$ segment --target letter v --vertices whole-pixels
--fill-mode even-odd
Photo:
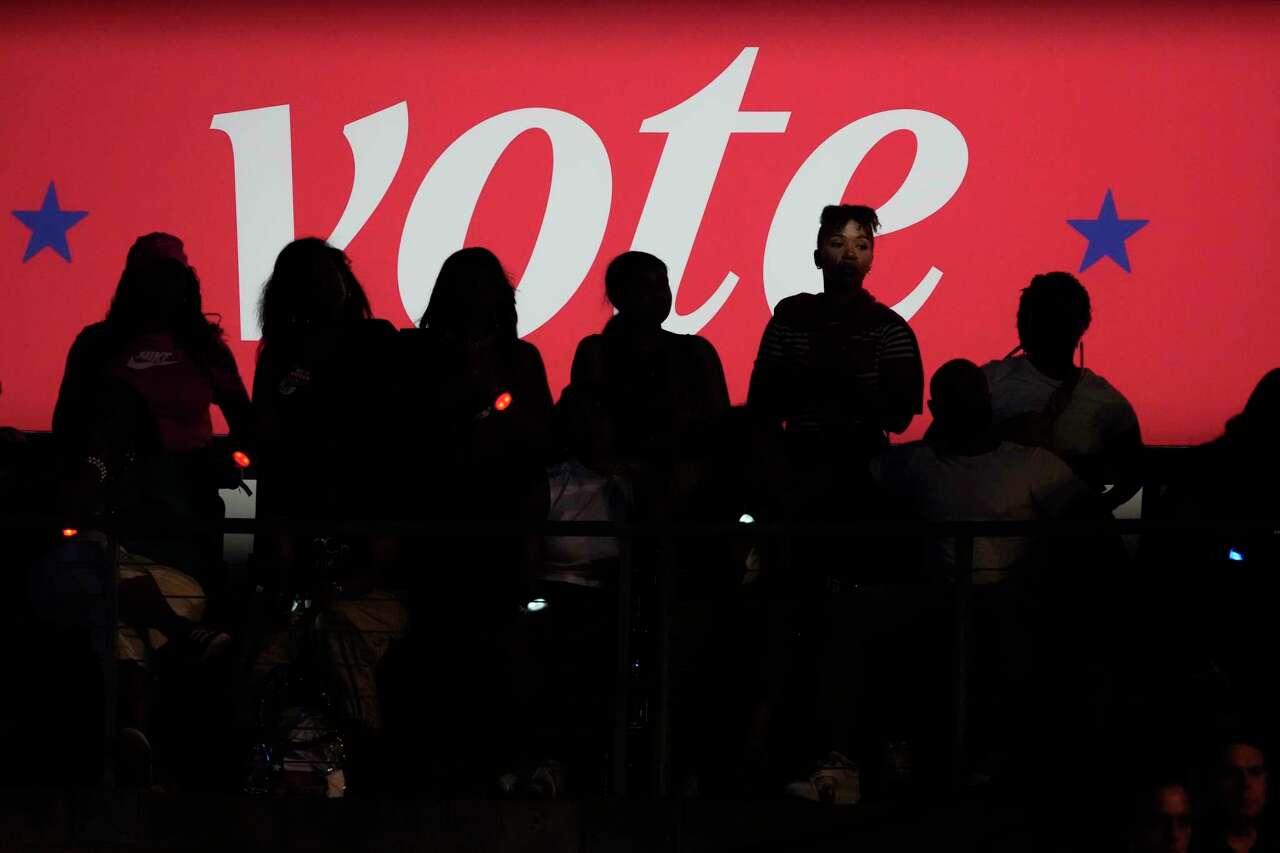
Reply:
[[[258,301],[279,251],[295,238],[294,223],[290,116],[288,104],[213,115],[211,128],[225,133],[231,139],[234,168],[241,340],[258,340],[261,335]],[[407,147],[408,115],[406,102],[402,102],[347,124],[343,131],[353,154],[354,172],[351,194],[328,242],[344,250],[366,223],[386,193],[400,165]]]

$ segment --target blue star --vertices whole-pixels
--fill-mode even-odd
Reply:
[[[1131,272],[1125,241],[1136,232],[1148,224],[1149,220],[1122,220],[1118,218],[1112,192],[1108,189],[1096,220],[1067,220],[1068,224],[1089,241],[1079,272],[1083,272],[1103,257],[1109,257],[1126,272]]]
[[[87,215],[87,211],[68,211],[60,209],[54,184],[52,180],[48,187],[41,209],[32,211],[15,210],[11,213],[33,232],[23,257],[24,264],[44,248],[50,248],[70,263],[71,257],[66,232]]]

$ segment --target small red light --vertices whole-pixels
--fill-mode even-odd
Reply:
[[[513,399],[511,394],[507,392],[502,392],[496,399],[494,403],[494,408],[498,411],[505,411],[511,404]]]
[[[783,431],[786,431],[788,425],[786,420],[782,420],[780,423],[780,426]]]
[[[244,469],[248,467],[252,463],[248,455],[242,451],[236,450],[232,455],[233,461],[239,468]]]
[[[71,528],[64,528],[61,532],[63,537],[68,538],[73,538],[78,535],[78,530]]]

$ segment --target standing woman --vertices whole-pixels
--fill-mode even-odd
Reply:
[[[387,591],[395,582],[397,536],[351,525],[388,518],[391,510],[389,492],[395,461],[386,433],[391,423],[395,330],[389,322],[373,318],[369,301],[344,252],[317,238],[302,238],[283,248],[264,288],[261,305],[263,334],[254,381],[254,406],[260,438],[257,517],[261,525],[256,552],[267,572],[259,579],[285,607],[296,598],[318,601],[320,633],[340,701],[343,720],[355,734],[376,734],[381,727],[381,712],[373,674],[374,666],[405,626],[406,615],[397,595]],[[290,660],[283,632],[275,632],[255,659],[259,676]]]
[[[250,402],[219,325],[203,313],[199,281],[176,236],[152,232],[133,244],[105,320],[84,328],[71,347],[53,418],[54,437],[73,468],[69,478],[83,497],[107,508],[122,526],[118,596],[120,620],[134,631],[119,634],[119,779],[143,784],[151,779],[149,730],[150,676],[141,636],[166,639],[192,653],[192,659],[207,660],[229,645],[228,635],[200,627],[207,595],[217,601],[225,587],[221,530],[194,531],[182,525],[219,522],[225,511],[217,489],[239,482],[230,457],[214,449],[210,405],[220,406],[238,446],[250,447]],[[67,579],[49,576],[56,591]],[[175,532],[155,535],[170,524]]]
[[[251,445],[250,401],[220,326],[203,312],[199,279],[188,264],[181,240],[168,234],[152,233],[139,238],[132,247],[105,320],[84,328],[70,350],[53,418],[53,432],[61,448],[93,479],[114,483],[116,511],[154,522],[166,519],[185,521],[222,519],[224,508],[217,489],[236,483],[230,459],[214,453],[210,405],[221,408],[238,447]],[[208,587],[221,588],[221,533],[125,542],[130,549],[189,572]]]
[[[530,600],[525,538],[520,527],[546,518],[546,464],[553,402],[539,350],[517,336],[516,291],[497,257],[487,249],[472,246],[453,253],[441,267],[419,328],[401,331],[401,363],[412,373],[415,392],[405,397],[406,488],[401,507],[430,525],[455,525],[463,535],[426,536],[418,544],[410,594],[415,613],[421,613],[419,641],[433,679],[432,694],[414,715],[415,730],[431,734],[430,754],[450,791],[486,792],[520,746],[525,714],[512,714],[510,709],[528,701],[526,668],[520,661],[520,606]]]
[[[517,518],[527,512],[531,483],[540,478],[550,438],[552,399],[543,361],[536,347],[517,336],[516,292],[498,258],[486,248],[474,247],[457,251],[443,263],[418,329],[401,331],[402,358],[418,385],[404,420],[421,450],[413,454],[421,476],[410,477],[419,487],[428,480],[440,484],[432,494],[417,491],[417,512],[459,518]]]

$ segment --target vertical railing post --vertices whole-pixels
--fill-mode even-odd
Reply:
[[[972,621],[972,585],[974,537],[967,533],[955,537],[954,645],[953,649],[952,692],[953,699],[952,758],[953,774],[957,786],[962,784],[967,770],[967,744],[969,725],[969,698],[970,652]]]
[[[655,645],[655,669],[656,689],[653,732],[653,794],[655,798],[665,798],[670,794],[671,782],[672,648],[674,588],[675,578],[674,566],[675,556],[672,537],[665,535],[660,539],[657,566]]]
[[[614,717],[612,735],[612,794],[616,797],[626,797],[628,785],[628,743],[631,655],[630,642],[634,536],[620,536],[618,575],[616,581],[616,614],[614,690]]]
[[[106,531],[105,544],[109,569],[105,594],[107,601],[106,626],[101,626],[107,635],[102,647],[106,649],[104,688],[104,734],[110,744],[117,735],[117,726],[119,679],[118,641],[119,611],[119,547],[117,533],[109,527]],[[114,766],[112,762],[111,783],[115,783]]]

